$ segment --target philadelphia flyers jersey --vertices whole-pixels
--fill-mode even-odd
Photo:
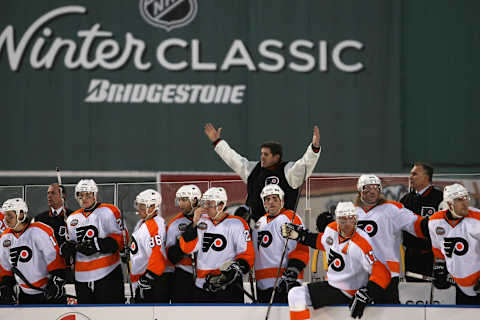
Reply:
[[[186,229],[186,228],[192,221],[186,217],[183,213],[180,213],[172,219],[168,224],[167,229],[167,234],[166,245],[167,249],[175,244],[177,240]],[[193,274],[192,259],[189,255],[187,255],[174,266],[177,268],[179,268],[185,271]]]
[[[221,273],[219,269],[225,262],[239,259],[243,259],[252,268],[254,261],[254,251],[251,239],[249,227],[245,221],[239,217],[226,215],[223,219],[215,223],[207,216],[202,216],[199,221],[197,228],[197,238],[191,241],[185,242],[182,235],[180,239],[180,246],[183,252],[188,253],[197,252],[197,275],[195,283],[197,287],[202,288],[208,274],[217,275]]]
[[[262,216],[257,222],[253,231],[253,241],[255,252],[255,275],[258,287],[263,290],[274,286],[275,279],[278,274],[278,267],[280,263],[282,252],[285,246],[286,239],[282,237],[281,230],[281,226],[286,223],[292,222],[292,219],[295,214],[293,223],[299,225],[303,225],[301,218],[292,211],[283,208],[280,213],[274,217],[270,217],[267,215]],[[296,241],[288,241],[286,254],[280,272],[281,275],[287,266],[289,259],[297,259],[307,265],[309,260],[309,248],[305,245],[301,244]],[[303,280],[303,270],[299,278]]]
[[[66,265],[64,260],[59,254],[59,248],[54,236],[54,232],[52,228],[40,222],[34,222],[27,226],[27,228],[19,235],[13,232],[13,229],[7,228],[2,234],[0,238],[0,276],[13,276],[12,267],[16,267],[33,285],[44,288],[48,281],[50,272],[59,269],[65,269]],[[40,292],[30,288],[19,278],[15,275],[16,281],[25,294],[39,294]]]
[[[475,208],[469,208],[468,215],[460,219],[448,219],[447,210],[437,212],[431,216],[428,225],[432,243],[433,252],[436,258],[445,259],[448,271],[451,275],[461,290],[468,296],[477,296],[473,288],[480,277],[480,210]]]
[[[386,289],[391,279],[390,273],[385,264],[378,259],[371,243],[370,237],[358,227],[351,238],[342,238],[337,231],[337,222],[332,222],[327,227],[324,233],[320,233],[317,238],[317,249],[325,251],[328,258],[328,269],[327,271],[328,283],[332,286],[339,289],[347,296],[351,298],[359,288],[366,286],[368,281],[373,281],[384,289]]]
[[[79,252],[76,253],[75,266],[75,280],[81,282],[89,282],[98,280],[104,278],[120,264],[120,257],[119,253],[124,247],[122,220],[119,209],[115,206],[110,204],[101,203],[96,206],[94,210],[88,212],[81,208],[71,214],[67,219],[68,239],[78,243],[88,239],[110,237],[117,241],[119,249],[116,253],[96,253],[89,256],[83,254]]]
[[[131,273],[130,277],[132,282],[136,283],[139,279],[146,271],[147,269],[159,276],[163,274],[166,266],[165,239],[166,235],[165,222],[161,216],[157,215],[152,218],[142,223],[134,232],[132,236],[130,248],[131,266]]]
[[[391,273],[392,277],[398,276],[400,271],[400,248],[402,241],[402,230],[420,238],[425,238],[420,229],[420,225],[422,218],[406,208],[400,203],[392,201],[387,201],[384,203],[376,206],[366,211],[357,205],[358,219],[358,225],[370,238],[376,253],[382,261],[386,263]]]

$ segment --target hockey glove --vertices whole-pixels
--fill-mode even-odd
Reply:
[[[105,238],[99,238],[95,237],[95,238],[82,241],[81,243],[76,246],[77,250],[83,254],[88,256],[94,254],[98,252],[103,253],[115,253],[118,249],[118,245],[114,239],[109,237]]]
[[[300,225],[298,225],[290,223],[286,223],[281,226],[282,236],[287,239],[290,239],[295,240],[300,242],[304,241],[308,233],[308,230],[307,230]]]
[[[206,281],[203,288],[209,292],[216,292],[221,290],[225,290],[228,286],[235,282],[237,279],[242,277],[242,272],[240,264],[237,262],[229,262],[224,264],[221,268],[221,274],[215,276],[207,275]]]
[[[141,301],[145,299],[145,294],[152,290],[158,277],[153,273],[147,270],[140,278],[138,281],[138,289],[139,298],[137,297],[136,301]]]
[[[329,224],[334,221],[334,218],[332,214],[328,211],[324,212],[323,212],[318,215],[316,221],[316,225],[318,232],[319,232],[323,233],[328,224]]]
[[[433,275],[434,279],[433,282],[434,286],[438,289],[446,289],[450,288],[451,284],[448,280],[448,272],[446,266],[446,262],[444,261],[436,261],[433,267]]]
[[[372,300],[368,294],[368,291],[366,287],[364,287],[357,290],[350,306],[351,317],[354,318],[361,318],[363,314],[365,308],[368,304],[372,302]]]
[[[44,293],[45,298],[48,300],[52,301],[59,300],[65,294],[64,283],[65,285],[65,280],[60,277],[54,275],[52,276],[51,276],[47,284],[46,289]]]
[[[81,243],[77,244],[76,249],[79,252],[85,255],[89,256],[99,252],[99,248],[95,245],[94,237],[94,239],[90,239],[82,241]]]
[[[300,272],[297,268],[293,267],[288,267],[284,272],[280,279],[279,278],[278,288],[279,292],[288,293],[291,288],[296,287],[301,285],[297,280],[298,276]]]
[[[72,259],[75,257],[76,251],[76,243],[72,241],[66,241],[61,245],[60,250],[60,254],[65,260],[69,265]]]
[[[15,304],[16,299],[15,297],[14,288],[13,290],[15,283],[16,283],[14,278],[10,276],[4,276],[2,281],[0,284],[0,304],[5,305],[11,305]]]

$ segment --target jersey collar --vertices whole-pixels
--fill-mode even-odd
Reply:
[[[460,223],[463,219],[465,217],[458,218],[454,218],[450,211],[451,210],[447,210],[445,214],[445,219],[447,223],[453,227],[454,227]]]

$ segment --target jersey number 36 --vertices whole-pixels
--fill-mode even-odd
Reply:
[[[152,248],[157,245],[158,246],[162,247],[162,239],[160,235],[155,235],[155,236],[150,238],[149,243],[149,247]]]

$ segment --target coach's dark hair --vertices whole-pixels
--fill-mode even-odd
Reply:
[[[271,141],[267,141],[269,142],[264,142],[261,146],[261,148],[269,148],[273,156],[274,155],[280,155],[280,160],[282,159],[283,153],[283,149],[280,143],[279,142]]]
[[[432,182],[433,172],[433,168],[430,164],[422,162],[416,162],[415,161],[414,166],[421,166],[429,178],[429,182]]]

